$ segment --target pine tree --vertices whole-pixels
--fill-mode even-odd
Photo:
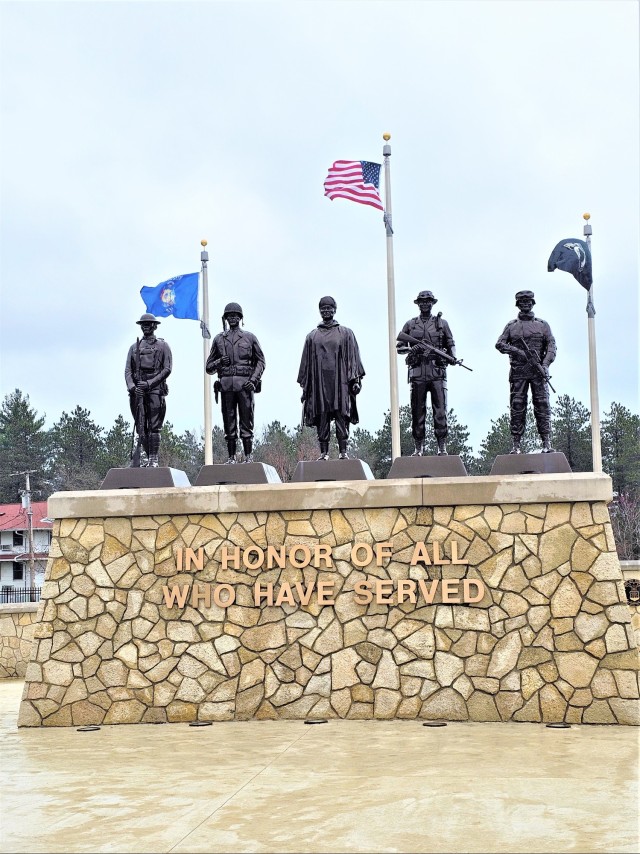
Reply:
[[[612,477],[614,493],[622,494],[630,492],[637,494],[640,490],[640,416],[632,414],[626,407],[614,402],[602,419],[601,426],[603,468]]]
[[[12,473],[30,470],[34,471],[30,478],[32,500],[42,500],[50,495],[47,467],[47,434],[43,427],[46,419],[30,406],[29,396],[17,389],[4,398],[0,411],[0,502],[13,503],[20,500],[20,491],[24,486],[24,477],[15,477]]]
[[[483,475],[489,474],[496,456],[509,453],[513,444],[510,427],[510,416],[508,412],[491,422],[491,429],[481,444],[479,452],[469,468],[470,474]],[[525,431],[523,435],[521,445],[523,453],[533,452],[539,446],[539,440],[532,406],[530,404],[527,411]]]
[[[118,415],[112,427],[106,434],[98,465],[98,472],[103,479],[110,468],[124,467],[129,466],[132,449],[132,441],[133,425],[125,420],[122,415]]]
[[[90,412],[78,405],[70,414],[63,412],[61,417],[49,432],[51,455],[51,472],[52,482],[56,490],[78,490],[98,488],[101,480],[100,472],[104,449],[103,429],[92,420]]]
[[[566,394],[558,398],[552,412],[552,436],[554,450],[564,454],[572,471],[592,471],[592,457],[590,415],[589,410],[582,404]]]

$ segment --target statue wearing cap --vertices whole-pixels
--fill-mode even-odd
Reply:
[[[350,424],[357,424],[359,419],[356,402],[365,372],[360,359],[359,348],[353,331],[334,320],[337,304],[333,297],[327,296],[320,300],[319,309],[323,321],[306,336],[297,381],[302,386],[303,424],[316,427],[320,451],[319,461],[329,459],[330,425],[334,421],[340,459],[348,459],[347,448]]]
[[[228,451],[228,464],[236,463],[237,440],[239,431],[243,447],[245,464],[252,461],[254,429],[254,394],[261,390],[261,379],[265,366],[265,359],[257,337],[239,326],[244,314],[239,303],[231,302],[225,306],[222,318],[223,331],[215,336],[206,364],[206,372],[210,374],[217,373],[218,378],[214,385],[216,402],[220,393],[224,433]]]
[[[438,445],[438,455],[447,455],[446,440],[448,434],[447,413],[447,394],[446,371],[448,362],[440,355],[417,343],[412,346],[404,341],[398,341],[396,345],[398,354],[406,354],[406,363],[408,367],[408,379],[411,389],[410,399],[412,419],[412,432],[415,448],[413,456],[422,456],[424,452],[427,395],[430,394],[434,432]],[[401,333],[443,351],[455,359],[455,343],[449,325],[440,311],[436,317],[432,317],[432,307],[437,301],[431,290],[420,291],[414,302],[420,308],[420,315],[411,319],[404,324]]]
[[[142,340],[138,339],[129,349],[125,369],[125,379],[130,399],[130,406],[135,425],[134,432],[137,436],[136,447],[132,454],[131,465],[135,467],[142,466],[159,467],[160,435],[166,412],[165,396],[169,393],[166,381],[172,370],[172,355],[168,344],[161,338],[156,337],[155,332],[160,323],[154,315],[145,312],[137,322],[143,333]]]
[[[513,446],[510,453],[522,453],[521,442],[525,430],[528,393],[530,387],[537,429],[542,441],[542,452],[552,453],[549,393],[549,365],[554,361],[556,354],[556,343],[548,323],[535,317],[532,309],[535,304],[534,293],[528,289],[516,292],[515,303],[519,310],[518,317],[506,325],[495,346],[500,352],[510,355],[510,424]]]

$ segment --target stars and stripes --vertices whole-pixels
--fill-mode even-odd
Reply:
[[[337,160],[331,166],[324,184],[324,195],[332,199],[337,198],[344,198],[355,202],[372,206],[380,210],[384,210],[379,193],[380,164],[364,161],[357,161]]]

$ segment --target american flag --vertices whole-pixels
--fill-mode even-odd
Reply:
[[[381,165],[366,161],[357,161],[337,160],[330,168],[324,184],[324,195],[332,199],[339,197],[375,207],[380,210],[384,210],[378,191]]]

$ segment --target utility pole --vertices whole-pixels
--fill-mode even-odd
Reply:
[[[26,480],[26,488],[22,491],[23,501],[23,505],[26,510],[28,525],[29,572],[29,588],[33,589],[35,586],[35,572],[32,517],[33,513],[31,503],[30,474],[37,473],[37,470],[27,470],[25,471],[12,473],[11,476],[25,476]]]

